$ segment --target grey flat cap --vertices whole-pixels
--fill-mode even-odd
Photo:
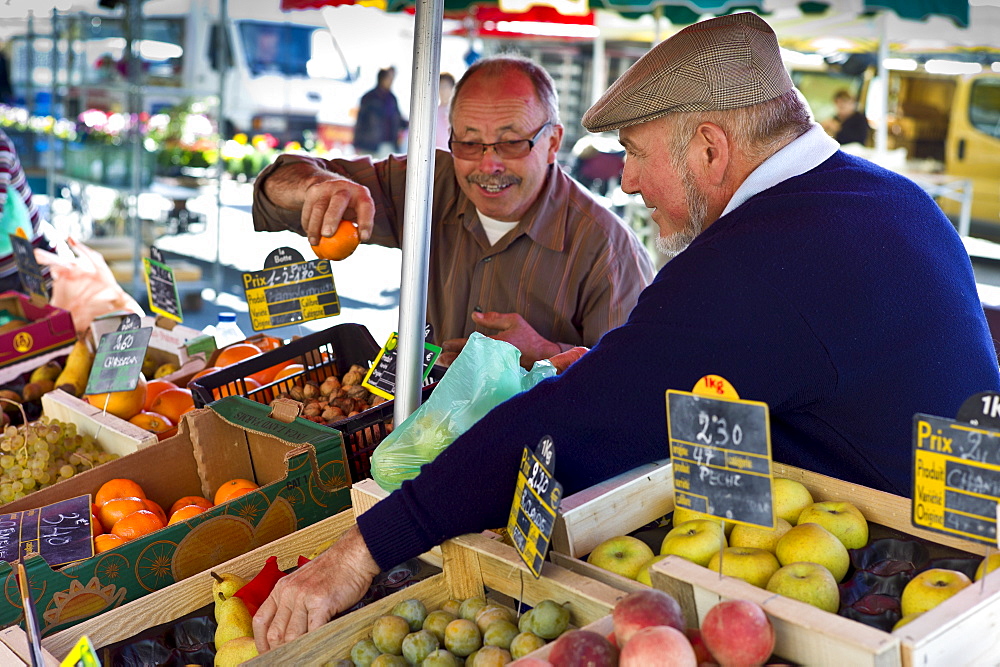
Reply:
[[[674,112],[724,110],[754,105],[777,97],[791,90],[793,85],[783,65],[775,34],[766,22],[753,13],[739,13],[692,24],[653,48],[626,71],[584,115],[582,123],[591,133],[612,130],[653,120]]]

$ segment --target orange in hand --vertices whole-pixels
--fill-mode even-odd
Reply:
[[[117,522],[111,532],[126,541],[130,541],[148,534],[164,527],[164,523],[152,512],[148,510],[139,510],[128,515]]]
[[[199,514],[205,512],[205,508],[195,505],[188,505],[180,508],[171,514],[167,525],[172,525],[178,522],[183,521]]]
[[[201,507],[204,509],[210,509],[215,505],[209,500],[200,496],[184,496],[173,503],[169,511],[169,515],[173,515],[178,509],[191,505],[196,505]]]
[[[136,498],[145,499],[146,495],[140,485],[132,480],[125,478],[117,478],[108,481],[101,486],[94,498],[94,504],[98,509],[108,501],[117,498],[125,498],[129,497]]]
[[[133,497],[131,498],[118,498],[110,500],[100,507],[99,517],[102,525],[106,532],[112,532],[113,528],[120,520],[133,513],[141,510],[148,511],[147,506],[144,499]]]
[[[102,553],[111,549],[113,549],[125,543],[125,540],[116,535],[108,533],[99,535],[94,538],[94,547],[95,553]]]
[[[355,251],[360,242],[358,227],[352,221],[342,220],[331,237],[321,237],[319,244],[310,246],[318,258],[337,261],[345,259]]]
[[[234,492],[244,489],[253,490],[257,489],[258,485],[252,481],[245,479],[236,478],[226,482],[217,489],[214,499],[216,505],[223,503],[231,497]]]

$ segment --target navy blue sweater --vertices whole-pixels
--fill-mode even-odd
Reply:
[[[665,266],[641,296],[626,325],[608,332],[590,352],[563,373],[494,409],[400,490],[357,519],[368,547],[381,567],[390,567],[454,535],[506,525],[522,449],[549,433],[556,444],[556,474],[568,495],[644,463],[668,457],[664,393],[668,388],[690,391],[701,376],[717,373],[731,382],[743,398],[768,403],[770,411],[774,460],[908,497],[911,489],[911,418],[918,412],[953,418],[962,402],[975,392],[1000,389],[996,354],[978,297],[970,260],[952,224],[915,183],[865,161],[839,152],[818,167],[756,195],[711,225],[683,252]]]

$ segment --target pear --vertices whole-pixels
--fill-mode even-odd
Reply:
[[[237,591],[248,583],[246,579],[238,575],[231,573],[225,573],[217,574],[214,572],[209,572],[214,580],[212,586],[213,597],[218,603],[220,591],[223,595],[223,599],[227,599],[233,596]]]
[[[259,655],[253,637],[238,637],[227,642],[217,649],[214,663],[215,667],[234,667]]]
[[[253,637],[252,618],[243,600],[236,596],[221,600],[217,599],[215,612],[218,623],[215,634],[215,645],[217,650],[227,642],[240,637]]]
[[[29,382],[34,383],[47,380],[53,383],[58,378],[62,371],[62,365],[57,361],[52,360],[45,364],[34,369],[30,376]]]

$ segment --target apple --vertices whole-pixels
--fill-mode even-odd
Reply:
[[[594,548],[587,558],[587,562],[601,568],[631,579],[636,579],[640,568],[654,555],[651,548],[640,539],[628,535],[611,538],[606,540]]]
[[[756,665],[764,664],[773,652],[775,643],[775,632],[766,614],[760,606],[752,602],[744,600],[728,600],[719,603],[712,607],[705,616],[701,626],[701,634],[706,646],[719,664],[729,667]]]
[[[861,512],[852,503],[845,501],[826,501],[814,503],[803,509],[798,518],[797,523],[815,523],[822,526],[837,537],[847,549],[856,549],[864,547],[868,542],[869,530],[867,521]]]
[[[772,490],[775,516],[783,518],[794,526],[797,522],[799,514],[807,506],[812,504],[814,500],[809,490],[800,482],[785,478],[774,478]]]
[[[721,560],[721,574],[741,579],[760,588],[764,588],[770,578],[780,567],[778,560],[771,552],[761,549],[750,547],[729,547],[722,552],[714,554],[707,567],[719,573]]]
[[[686,622],[679,603],[668,593],[655,589],[642,589],[628,594],[618,601],[612,611],[612,620],[617,647],[624,647],[635,633],[644,628],[652,626],[669,626],[681,631],[686,630]]]
[[[618,663],[620,667],[697,667],[698,661],[694,649],[684,633],[673,627],[665,626],[649,626],[635,633],[621,651]]]
[[[903,617],[924,612],[935,607],[971,584],[971,580],[963,573],[957,571],[940,568],[933,568],[920,573],[908,582],[903,591],[900,604]]]
[[[903,616],[893,625],[892,632],[902,627],[921,615],[920,613],[915,613],[907,616]]]
[[[548,660],[555,667],[577,667],[581,665],[589,665],[593,667],[613,667],[617,664],[618,652],[605,637],[597,633],[585,630],[572,630],[565,633],[554,642]]]
[[[727,537],[736,524],[714,516],[688,508],[680,507],[675,507],[673,511],[672,523],[675,527],[687,521],[698,519],[705,519],[722,523],[724,526]]]
[[[676,555],[702,566],[706,566],[713,554],[728,546],[724,532],[723,525],[717,521],[706,519],[694,519],[676,525],[664,538],[661,544],[660,555]]]
[[[642,583],[648,586],[652,586],[650,569],[653,564],[667,557],[667,554],[656,555],[643,564],[638,573],[636,579],[640,583]]]
[[[848,570],[850,563],[849,556],[846,548],[840,540],[826,529],[816,523],[803,523],[792,527],[778,542],[775,553],[780,564],[785,565],[798,562],[811,562],[825,566],[838,582],[842,581]]]
[[[777,542],[792,526],[788,521],[780,517],[775,518],[775,527],[771,529],[753,525],[739,524],[734,527],[729,539],[729,546],[761,548],[774,553]]]
[[[982,577],[996,569],[1000,568],[1000,552],[995,553],[991,553],[988,558],[984,558],[978,567],[975,574],[975,581],[979,581]]]
[[[799,562],[784,565],[772,575],[766,586],[766,590],[783,596],[801,601],[832,613],[837,613],[840,601],[840,593],[838,584],[831,573],[823,565],[807,562]]]

